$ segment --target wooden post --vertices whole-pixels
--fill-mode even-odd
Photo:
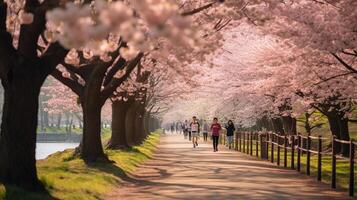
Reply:
[[[247,141],[246,145],[247,149],[246,147],[246,154],[249,154],[249,150],[250,146],[249,148],[250,142],[250,134],[248,131],[246,137],[247,140],[246,143]]]
[[[243,134],[243,140],[242,138],[243,146],[243,153],[245,153],[245,135],[246,135],[244,131]]]
[[[259,157],[259,152],[258,154],[259,150],[259,145],[260,137],[259,133],[257,133],[255,134],[256,138],[256,157]]]
[[[235,150],[238,151],[238,133],[236,130],[235,135]]]
[[[310,162],[311,158],[310,160],[311,154],[310,150],[311,148],[311,139],[309,135],[307,138],[307,156],[306,171],[307,175],[310,175]]]
[[[263,138],[262,134],[259,134],[258,137],[259,137],[260,147],[261,155],[260,153],[260,158],[263,158],[262,152],[263,148]]]
[[[269,154],[269,147],[270,137],[269,133],[266,133],[266,156],[268,161],[269,157],[268,159]]]
[[[270,137],[271,145],[271,162],[274,163],[274,142],[273,144],[274,140],[274,136],[272,133]]]
[[[277,165],[280,166],[280,152],[281,148],[280,147],[280,143],[281,139],[280,136],[277,136],[277,145],[278,143],[277,148]]]
[[[287,137],[288,136],[284,135],[284,166],[286,169],[287,165]]]
[[[332,136],[332,164],[331,185],[332,188],[336,188],[336,142],[335,140],[336,136]]]
[[[350,142],[350,169],[349,173],[350,171],[349,178],[349,195],[352,196],[354,195],[354,159],[355,145],[353,139],[351,139]]]
[[[297,157],[297,171],[299,171],[300,173],[301,167],[301,148],[300,150],[301,146],[301,137],[298,133],[298,142]]]
[[[295,169],[294,157],[295,149],[295,137],[293,134],[291,137],[291,169]]]
[[[252,157],[253,153],[253,132],[250,132],[250,154]]]
[[[238,136],[239,140],[239,151],[242,152],[242,143],[241,145],[242,141],[242,134],[243,133],[239,132],[239,138]]]
[[[318,161],[317,166],[318,164],[317,169],[317,180],[320,181],[321,181],[321,172],[322,156],[322,142],[321,135],[319,135],[318,138],[318,159],[317,163]]]

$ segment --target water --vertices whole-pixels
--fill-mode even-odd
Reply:
[[[72,148],[72,149],[78,146],[80,144],[78,143],[37,143],[36,152],[36,159],[38,160],[43,159],[52,154],[56,152],[65,150],[66,149]]]

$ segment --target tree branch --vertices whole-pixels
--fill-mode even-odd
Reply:
[[[348,64],[341,58],[335,53],[332,53],[331,51],[331,55],[333,55],[343,66],[349,70],[354,73],[357,73],[357,70],[353,68],[353,67]]]
[[[140,61],[144,54],[143,53],[139,53],[133,60],[129,62],[126,68],[125,74],[122,77],[118,78],[113,78],[107,86],[102,90],[101,95],[103,100],[105,100],[108,98],[109,98],[119,85],[123,83],[129,77],[131,73]]]
[[[79,96],[80,96],[84,89],[85,88],[76,81],[72,79],[63,77],[62,74],[62,72],[57,69],[55,69],[51,74],[52,76],[63,84],[70,88],[71,90]]]
[[[355,50],[353,53],[345,51],[344,49],[342,52],[343,54],[344,52],[344,54],[357,57],[357,53]]]
[[[320,84],[336,78],[352,74],[354,74],[354,72],[348,72],[346,73],[340,74],[330,77],[326,79],[321,78],[321,77],[319,78],[323,80],[318,82],[319,83],[312,84],[315,85],[319,85]]]
[[[348,119],[348,121],[353,123],[357,123],[357,119]]]
[[[107,86],[113,78],[118,71],[119,70],[124,68],[126,63],[125,59],[121,57],[120,57],[116,63],[112,67],[108,72],[103,83],[104,86]]]
[[[46,76],[52,73],[53,70],[63,61],[66,56],[68,52],[68,50],[63,47],[57,42],[56,43],[52,43],[48,48],[45,53],[41,56],[40,61],[42,64],[41,66],[45,68],[43,71],[45,76]]]
[[[182,13],[181,14],[182,16],[186,16],[193,15],[207,9],[211,7],[219,1],[215,1],[210,3],[209,3],[205,5],[194,9],[189,11],[185,11]]]
[[[38,39],[41,33],[44,31],[45,27],[46,20],[45,19],[45,10],[39,10],[40,3],[36,0],[26,0],[24,10],[33,14],[34,18],[32,23],[30,24],[22,24],[20,30],[20,34],[19,38],[18,49],[19,53],[29,59],[35,59],[37,56],[37,47]]]
[[[12,42],[12,38],[11,34],[7,32],[6,24],[7,14],[7,4],[2,0],[0,0],[0,77],[3,81],[7,82],[7,73],[10,69],[12,65],[17,59],[17,52],[15,48],[13,47]]]

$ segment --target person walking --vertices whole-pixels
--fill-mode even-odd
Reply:
[[[193,120],[190,125],[191,129],[191,134],[193,146],[195,149],[198,145],[198,138],[200,130],[200,125],[196,117],[194,116],[193,115]]]
[[[232,120],[229,120],[227,125],[225,127],[226,131],[227,130],[226,134],[227,138],[227,142],[229,149],[232,149],[234,135],[235,127]]]
[[[191,123],[188,123],[188,132],[189,140],[190,142],[192,138],[191,135]]]
[[[209,125],[208,124],[206,120],[204,120],[202,128],[203,136],[204,141],[206,142],[208,138]]]
[[[188,134],[189,130],[189,124],[187,120],[186,119],[184,125],[183,123],[184,135],[184,139],[187,139]]]
[[[219,133],[221,129],[221,125],[218,123],[218,119],[215,117],[213,120],[213,122],[211,126],[212,137],[213,143],[214,152],[218,151],[218,147],[219,135],[221,133]]]
[[[171,127],[170,131],[171,129],[171,134],[175,133],[174,132],[175,126],[174,124],[176,123],[171,123]]]

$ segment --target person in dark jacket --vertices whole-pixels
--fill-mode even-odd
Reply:
[[[229,147],[229,149],[233,148],[233,141],[235,129],[235,127],[231,119],[230,121],[229,119],[228,123],[225,128],[226,128],[227,132],[226,134],[227,136],[227,143]]]

